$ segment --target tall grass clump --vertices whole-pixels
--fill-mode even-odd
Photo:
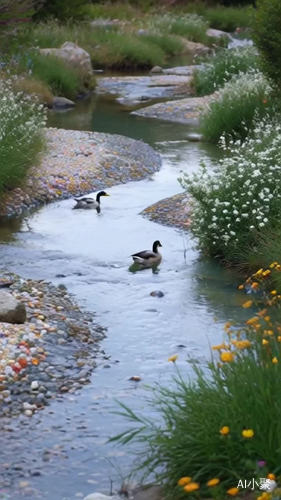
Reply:
[[[236,28],[241,27],[245,28],[252,27],[254,21],[255,15],[255,11],[252,6],[238,7],[231,7],[215,6],[217,7],[209,8],[205,9],[204,16],[213,28],[221,30],[230,32],[234,32]]]
[[[40,80],[48,85],[54,94],[70,98],[74,98],[82,88],[83,86],[78,69],[70,66],[62,60],[53,56],[47,56],[37,53],[33,53],[30,57],[29,63],[32,74],[35,78]]]
[[[2,79],[0,85],[0,193],[19,184],[23,179],[29,166],[33,164],[43,146],[43,141],[41,132],[46,123],[46,118],[43,106],[31,101],[31,98],[26,96],[21,92],[15,92],[12,87],[13,83],[11,81]]]
[[[235,75],[242,73],[248,72],[250,67],[252,69],[258,69],[259,61],[258,55],[256,49],[252,47],[248,47],[229,49],[222,49],[207,58],[201,68],[194,72],[193,80],[193,84],[196,94],[200,96],[210,94],[221,87]]]
[[[254,249],[268,229],[273,231],[279,227],[281,214],[281,128],[278,118],[273,121],[264,119],[256,125],[253,131],[243,143],[236,141],[226,144],[224,137],[220,143],[225,150],[225,158],[220,161],[218,167],[209,173],[203,164],[199,173],[189,176],[185,175],[181,181],[191,197],[192,212],[190,228],[198,243],[199,248],[203,253],[223,259],[229,262],[245,263],[245,257],[250,249]]]
[[[212,142],[217,142],[223,134],[232,139],[244,139],[247,135],[252,126],[254,118],[261,118],[272,111],[271,88],[267,80],[261,72],[253,70],[248,72],[233,76],[218,93],[217,98],[211,102],[208,108],[201,118],[200,123],[201,130],[206,139]]]
[[[206,31],[209,27],[208,22],[201,17],[195,14],[179,15],[165,14],[160,17],[155,17],[154,22],[156,27],[160,32],[164,33],[168,33],[180,36],[185,38],[191,41],[207,44],[210,42],[210,38],[207,36]]]
[[[244,310],[256,304],[260,309],[243,323],[234,325],[229,322],[225,324],[225,341],[213,347],[213,355],[207,367],[193,366],[193,377],[187,378],[177,368],[176,355],[168,359],[175,364],[174,383],[170,389],[156,384],[150,402],[159,413],[155,419],[144,418],[123,405],[122,413],[130,423],[130,429],[115,438],[125,444],[131,441],[141,443],[141,451],[138,458],[138,465],[148,474],[153,474],[156,481],[163,484],[167,499],[179,500],[187,498],[187,493],[196,498],[210,498],[221,499],[251,492],[251,488],[258,490],[263,478],[271,479],[273,488],[277,486],[278,476],[281,472],[281,406],[279,383],[281,375],[281,352],[280,295],[263,284],[273,272],[280,273],[281,265],[274,261],[269,268],[257,270],[240,288],[245,288],[247,295],[243,303]],[[280,489],[275,488],[273,498],[280,499]],[[267,494],[258,499],[271,500],[271,495]],[[245,479],[248,485],[248,491],[244,489]]]
[[[171,35],[159,34],[155,33],[148,34],[140,35],[140,39],[146,41],[147,43],[155,45],[159,47],[163,50],[165,54],[169,55],[169,56],[178,54],[182,52],[184,47],[183,43],[180,39],[176,37]]]

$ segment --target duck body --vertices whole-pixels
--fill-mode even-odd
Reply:
[[[136,263],[140,266],[146,268],[153,267],[159,265],[162,259],[162,255],[158,252],[158,247],[162,247],[162,246],[159,240],[156,240],[153,244],[152,251],[150,250],[144,250],[140,252],[131,255],[132,259]]]
[[[91,197],[85,197],[77,199],[75,199],[76,203],[76,205],[72,208],[75,209],[96,209],[97,213],[100,213],[101,210],[100,205],[100,197],[103,196],[110,196],[105,191],[102,191],[98,192],[95,199]]]

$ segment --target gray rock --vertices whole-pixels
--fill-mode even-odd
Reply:
[[[154,297],[158,297],[160,298],[164,296],[164,293],[163,292],[159,290],[154,290],[156,291],[153,291],[149,294]]]
[[[53,98],[52,107],[55,109],[64,109],[71,108],[75,106],[75,103],[71,100],[67,98],[58,96],[54,96]]]
[[[153,67],[150,71],[150,73],[155,74],[161,73],[163,72],[163,68],[159,66],[158,67],[157,65]]]
[[[63,60],[67,63],[80,69],[86,74],[92,74],[92,70],[91,59],[89,53],[74,43],[66,41],[60,48],[48,48],[40,49],[40,53],[47,56],[50,55],[59,58]]]
[[[199,133],[190,133],[187,135],[187,139],[191,142],[198,142],[203,140],[203,135]]]
[[[229,38],[231,36],[227,32],[211,28],[209,28],[206,33],[207,35],[208,36],[216,38],[220,38],[225,37]]]
[[[0,290],[0,322],[15,323],[24,323],[26,319],[26,309],[24,304],[17,300],[9,293],[3,290]]]

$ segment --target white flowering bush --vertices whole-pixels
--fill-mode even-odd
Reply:
[[[206,31],[209,26],[208,22],[201,17],[196,14],[176,15],[169,14],[165,14],[160,16],[154,16],[150,24],[150,28],[156,29],[158,31],[165,34],[169,33],[181,36],[186,38],[192,41],[206,43],[211,39],[207,36]]]
[[[273,122],[265,119],[256,125],[251,135],[243,143],[236,141],[227,144],[224,137],[221,141],[221,146],[225,149],[226,157],[220,161],[218,167],[209,173],[203,164],[199,172],[190,176],[186,175],[181,179],[181,183],[187,190],[191,196],[192,209],[191,222],[191,229],[193,234],[198,240],[199,248],[206,253],[232,261],[241,260],[250,247],[254,248],[265,230],[280,224],[281,210],[281,126],[277,120]]]
[[[244,139],[252,127],[255,118],[261,118],[274,112],[273,100],[271,98],[272,89],[265,76],[259,70],[251,70],[246,73],[240,73],[232,77],[219,92],[215,100],[211,102],[208,108],[201,118],[201,130],[206,139],[212,142],[217,142],[223,134],[229,139]]]
[[[222,49],[207,58],[201,68],[195,71],[193,78],[193,84],[197,95],[205,95],[210,94],[215,91],[224,86],[226,82],[230,80],[233,76],[244,72],[248,72],[250,67],[252,69],[257,69],[259,62],[257,50],[253,47],[242,47],[231,49]]]
[[[34,102],[34,97],[27,96],[20,92],[13,91],[13,84],[12,80],[0,80],[0,192],[13,187],[21,181],[27,169],[35,159],[43,144],[41,133],[42,128],[46,123],[46,114],[42,106]]]

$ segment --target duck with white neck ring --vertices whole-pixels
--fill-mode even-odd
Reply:
[[[131,255],[133,261],[141,267],[144,268],[149,268],[158,266],[161,263],[162,257],[161,253],[158,250],[159,247],[163,247],[159,240],[155,240],[153,244],[152,251],[150,250],[145,250]]]
[[[100,204],[100,200],[101,196],[110,196],[109,194],[104,191],[97,192],[96,199],[89,197],[85,197],[77,199],[75,199],[76,203],[76,205],[72,208],[75,209],[96,209],[97,213],[101,212]]]

